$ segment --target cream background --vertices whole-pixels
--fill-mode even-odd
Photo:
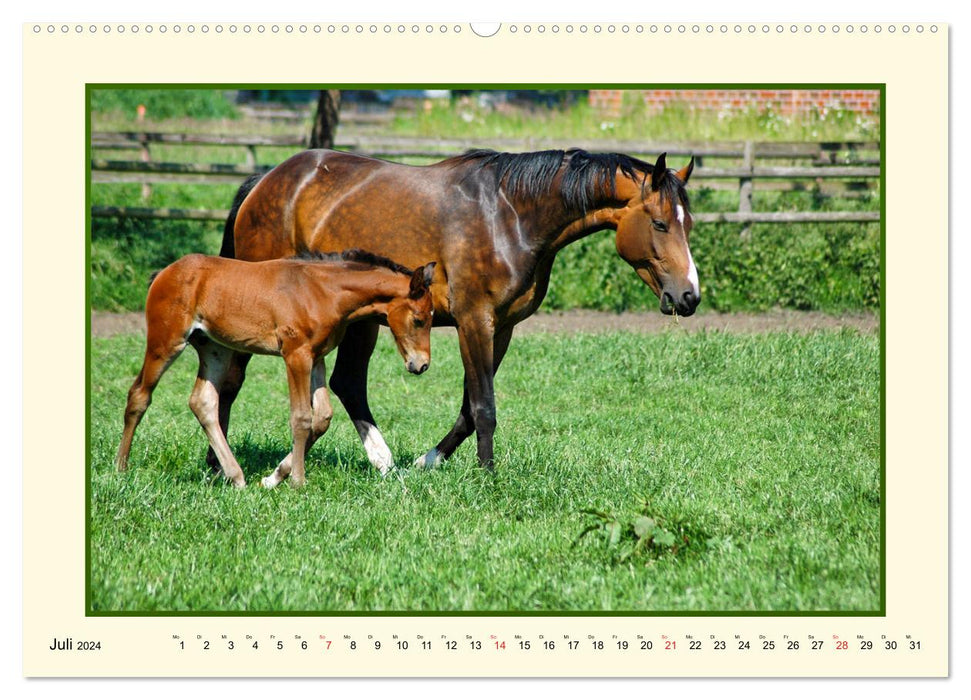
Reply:
[[[464,24],[461,32],[377,35],[336,32],[280,34],[218,34],[130,33],[74,33],[24,31],[24,364],[24,444],[41,441],[43,453],[25,451],[23,476],[24,544],[24,674],[29,675],[383,675],[387,676],[474,675],[944,675],[947,671],[947,306],[947,192],[947,27],[938,22],[938,33],[783,33],[728,35],[685,32],[630,34],[501,33],[488,39],[475,38]],[[887,548],[887,618],[379,618],[84,618],[84,612],[84,198],[84,84],[90,82],[317,83],[321,82],[440,83],[636,83],[676,79],[680,82],[885,82],[887,86]],[[776,641],[776,652],[686,652],[687,633],[701,640],[712,634],[731,640],[736,633],[756,644],[761,633]],[[943,186],[920,194],[921,231],[913,232],[913,200],[906,194],[916,152],[922,177],[936,173]],[[386,643],[383,652],[320,652],[319,634],[335,640],[346,633],[364,643],[369,633]],[[590,652],[587,634],[604,640],[608,650],[615,634],[635,644],[637,633],[655,640],[654,652]],[[905,647],[906,633],[922,642],[922,652],[858,652],[853,643],[859,633],[880,646],[882,633]],[[238,651],[178,652],[175,633],[191,645],[199,634],[215,643],[223,633],[237,640]],[[49,652],[54,637],[101,640],[101,652]],[[827,640],[824,652],[784,652],[784,634],[806,645],[806,634]],[[419,652],[418,634],[437,643],[443,634],[460,642],[459,652]],[[45,418],[55,395],[66,427],[53,441]],[[927,270],[917,294],[907,278],[917,249]],[[653,71],[647,55],[677,56],[677,73]],[[667,654],[657,648],[661,633],[678,642],[679,651]],[[583,640],[581,651],[561,649],[564,633]],[[538,652],[540,634],[559,643],[556,653]],[[392,633],[410,641],[410,652],[391,651]],[[64,290],[75,290],[76,312],[63,313]],[[52,315],[65,342],[46,344]],[[319,649],[300,653],[292,643],[297,633]],[[833,652],[832,635],[851,640],[849,652]],[[514,651],[516,633],[533,642],[530,653]],[[484,650],[475,654],[467,651],[466,634],[482,640]],[[283,652],[270,651],[271,635],[290,643]],[[490,634],[507,643],[505,652],[490,650]],[[261,652],[249,652],[246,633],[261,641]]]

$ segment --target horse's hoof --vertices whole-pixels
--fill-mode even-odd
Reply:
[[[272,489],[276,487],[277,483],[271,480],[270,475],[261,479],[261,484],[264,488],[268,489]]]
[[[441,455],[436,448],[433,448],[425,454],[418,457],[414,462],[414,466],[431,469],[437,467],[442,463],[443,459]]]
[[[298,480],[291,477],[289,481],[290,487],[296,489],[304,487],[306,484],[306,480]]]

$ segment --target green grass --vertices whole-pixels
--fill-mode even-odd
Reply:
[[[115,119],[134,119],[140,106],[145,108],[145,116],[155,120],[165,120],[183,118],[222,119],[233,119],[238,117],[237,111],[227,92],[222,90],[178,89],[104,89],[91,91],[91,110],[99,114],[109,115]]]
[[[437,138],[526,138],[531,137],[579,139],[602,138],[633,140],[731,140],[754,139],[765,141],[878,140],[880,124],[875,117],[834,108],[791,117],[770,109],[718,112],[695,110],[685,103],[673,103],[659,113],[649,113],[635,95],[629,95],[619,114],[610,115],[591,107],[584,101],[547,108],[528,109],[481,106],[475,97],[433,101],[429,108],[398,113],[389,126],[391,134]],[[240,117],[232,101],[223,90],[169,89],[100,89],[92,91],[93,130],[147,130],[235,133],[309,133],[311,116],[302,124],[255,122]],[[144,121],[136,122],[136,111],[139,104],[146,106]]]
[[[660,334],[530,335],[517,338],[497,379],[497,470],[491,475],[476,467],[472,440],[438,470],[405,469],[383,480],[371,467],[339,403],[331,430],[309,454],[307,488],[266,491],[255,485],[288,450],[287,403],[283,366],[278,358],[255,358],[233,416],[230,441],[251,485],[242,492],[206,478],[204,435],[186,405],[196,368],[191,349],[165,375],[135,440],[130,471],[120,475],[112,468],[127,388],[141,363],[142,341],[137,335],[92,340],[90,590],[92,611],[531,611],[873,611],[880,608],[880,515],[879,338],[850,332],[752,335],[672,331]],[[461,365],[454,333],[435,334],[432,370],[418,379],[407,374],[384,331],[370,370],[372,408],[396,457],[403,466],[438,440],[455,417],[460,397]],[[598,509],[625,523],[645,512],[676,539],[625,558],[625,544],[592,533],[576,542],[591,517],[584,509]]]
[[[657,114],[650,114],[635,96],[631,95],[619,115],[607,115],[583,102],[563,108],[526,110],[522,109],[500,110],[479,106],[474,99],[437,102],[428,110],[416,110],[398,115],[393,126],[397,133],[437,138],[511,138],[538,137],[556,139],[593,139],[602,138],[644,141],[677,140],[732,140],[755,139],[761,141],[873,140],[879,138],[879,124],[875,118],[837,109],[787,117],[769,109],[719,113],[692,109],[685,104],[673,103]]]

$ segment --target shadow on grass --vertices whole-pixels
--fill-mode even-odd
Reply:
[[[255,438],[251,435],[242,435],[231,443],[231,448],[239,463],[248,482],[261,478],[269,474],[290,451],[290,444]],[[335,471],[351,474],[368,473],[375,470],[367,459],[363,449],[356,444],[350,449],[327,440],[325,435],[315,444],[306,457],[307,472],[325,472]]]
[[[350,445],[336,441],[327,441],[326,436],[317,442],[307,455],[306,466],[309,478],[330,474],[353,480],[359,480],[363,477],[378,476],[378,472],[370,463],[363,448],[355,441]],[[290,444],[276,439],[258,437],[241,433],[230,441],[230,447],[243,472],[248,485],[259,484],[260,480],[271,473],[290,450]],[[227,483],[221,477],[220,467],[210,467],[206,460],[206,450],[183,456],[173,459],[167,476],[175,483],[196,484],[201,480],[213,486]],[[411,455],[398,455],[397,466],[410,465]]]

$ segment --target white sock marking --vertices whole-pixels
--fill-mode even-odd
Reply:
[[[390,450],[377,427],[372,425],[368,427],[366,432],[362,439],[368,458],[372,465],[378,469],[382,475],[386,474],[388,470],[393,464],[393,458]]]
[[[433,468],[438,466],[443,462],[443,458],[436,448],[433,448],[425,454],[418,457],[414,462],[414,466],[428,468]]]

